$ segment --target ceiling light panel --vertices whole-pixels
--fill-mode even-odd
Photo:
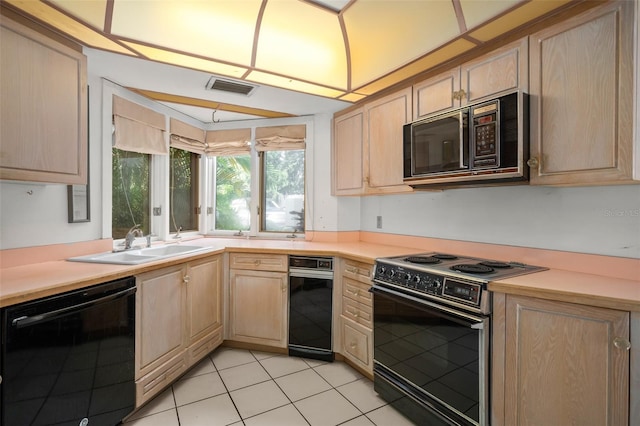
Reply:
[[[255,65],[257,69],[295,77],[308,81],[320,83],[345,90],[347,89],[347,68],[345,44],[337,14],[314,6],[304,2],[282,1],[269,1],[265,9],[259,32]]]
[[[342,95],[344,92],[292,79],[263,72],[253,71],[246,77],[246,80],[281,88],[306,93],[327,97],[336,98]]]
[[[160,62],[208,72],[223,75],[240,78],[248,69],[214,61],[194,57],[151,47],[142,45],[136,43],[124,42],[125,44],[149,59]]]
[[[261,2],[260,0],[244,0],[240,3],[236,1],[187,1],[183,0],[141,1],[114,0],[112,34],[176,50],[247,66],[251,66],[251,59],[255,28]]]
[[[79,1],[77,0],[50,0],[50,2],[59,8],[84,21],[95,28],[100,30],[104,29],[107,1],[105,0]]]
[[[451,1],[421,1],[402,0],[398,1],[356,1],[343,14],[350,47],[352,76],[352,87],[358,87],[384,75],[438,47],[451,40],[460,34],[455,10]]]
[[[470,36],[482,41],[488,41],[529,22],[568,3],[573,0],[535,0],[528,2],[495,20],[488,23],[469,33]]]
[[[78,22],[65,14],[39,1],[26,1],[2,0],[22,10],[63,33],[68,35],[80,41],[85,45],[123,54],[132,55],[131,51],[107,38],[95,31]]]
[[[503,0],[499,1],[491,0],[460,0],[461,6],[465,20],[466,25],[468,29],[474,28],[483,23],[488,21],[494,17],[523,1],[521,0]]]

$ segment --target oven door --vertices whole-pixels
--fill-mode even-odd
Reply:
[[[376,389],[383,397],[398,401],[397,407],[418,424],[429,424],[484,425],[488,424],[489,397],[488,392],[490,317],[477,316],[427,301],[375,284],[371,290],[374,296],[374,381]]]

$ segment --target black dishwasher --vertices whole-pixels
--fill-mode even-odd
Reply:
[[[2,310],[2,339],[1,374],[2,426],[49,425],[114,426],[133,410],[135,402],[134,364],[135,278],[130,277],[8,307]]]
[[[326,257],[296,256],[290,255],[289,260],[289,339],[288,343],[289,355],[318,359],[326,361],[333,361],[334,355],[332,348],[332,303],[333,281],[333,258]]]

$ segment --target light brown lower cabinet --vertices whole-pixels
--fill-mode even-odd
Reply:
[[[229,339],[235,341],[282,348],[286,348],[288,339],[288,277],[287,272],[288,264],[286,255],[268,255],[231,253],[229,263],[231,267],[229,275]]]
[[[137,276],[136,313],[136,367],[135,371],[136,387],[136,406],[138,407],[156,395],[189,368],[222,343],[222,280],[223,264],[221,255],[152,271]]]
[[[629,424],[630,330],[630,312],[534,298],[496,293],[494,297],[493,384],[492,425],[530,425],[605,425],[616,426]]]
[[[340,328],[339,335],[342,354],[346,359],[372,377],[373,373],[373,304],[372,295],[369,291],[371,284],[371,273],[372,265],[345,259],[340,268],[341,288],[341,303]]]

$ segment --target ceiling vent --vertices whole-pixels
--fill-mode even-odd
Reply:
[[[240,94],[248,96],[257,88],[257,86],[246,84],[228,80],[220,79],[215,77],[211,77],[205,86],[207,90],[216,90],[231,93]]]

